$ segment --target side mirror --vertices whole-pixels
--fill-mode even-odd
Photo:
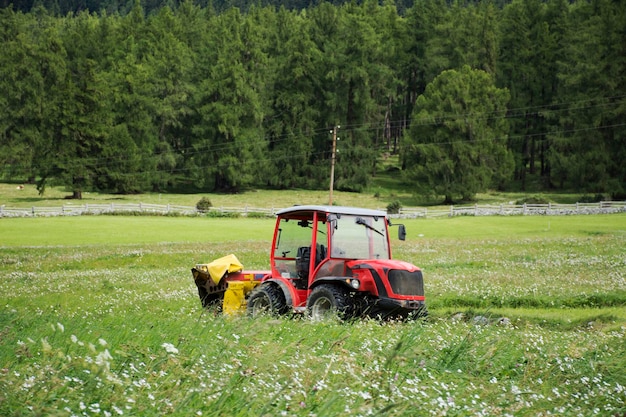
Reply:
[[[398,239],[402,241],[404,241],[406,238],[406,229],[404,224],[400,224],[399,226],[398,233]]]

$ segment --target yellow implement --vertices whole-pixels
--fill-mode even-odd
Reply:
[[[232,254],[215,260],[206,264],[198,264],[191,270],[201,298],[204,307],[217,306],[221,307],[222,312],[229,315],[245,313],[247,305],[247,298],[250,293],[270,271],[243,271],[243,264]]]
[[[243,270],[243,266],[234,254],[230,254],[221,258],[219,258],[209,263],[202,266],[205,271],[208,272],[211,278],[217,286],[226,273],[239,272]]]
[[[222,309],[224,314],[231,315],[242,313],[245,313],[247,305],[246,300],[248,295],[254,288],[261,283],[255,279],[255,274],[244,274],[244,280],[238,281],[229,281],[227,288],[224,294],[223,305]]]

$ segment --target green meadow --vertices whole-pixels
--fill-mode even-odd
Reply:
[[[202,197],[208,198],[214,207],[282,208],[297,204],[327,204],[329,200],[328,190],[314,190],[292,189],[285,190],[249,189],[236,194],[220,193],[209,193],[197,194],[193,193],[163,194],[156,192],[124,195],[84,191],[81,200],[66,199],[70,194],[65,187],[51,186],[46,188],[45,194],[40,195],[34,184],[25,184],[21,189],[20,184],[0,182],[0,205],[13,208],[52,207],[91,204],[168,204],[194,207]],[[399,202],[404,207],[449,208],[441,205],[442,198],[430,198],[417,195],[411,190],[411,185],[402,183],[395,173],[382,172],[372,179],[372,183],[364,193],[347,192],[335,190],[333,196],[333,204],[338,205],[385,209],[389,203]],[[506,204],[531,198],[563,204],[571,204],[582,201],[590,195],[567,193],[529,193],[488,191],[476,195],[475,201],[466,203],[493,204]],[[398,165],[396,160],[391,166]]]
[[[394,256],[423,267],[430,317],[426,322],[380,322],[367,320],[312,322],[304,317],[269,318],[224,317],[201,308],[189,268],[233,252],[248,269],[267,269],[273,219],[139,216],[100,216],[0,219],[0,415],[5,416],[379,416],[624,416],[626,406],[626,214],[600,216],[566,216],[466,217],[406,220],[407,241],[392,240]]]

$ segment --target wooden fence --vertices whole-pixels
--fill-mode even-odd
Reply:
[[[595,214],[609,214],[622,212],[626,212],[626,201],[602,201],[604,202],[592,203],[558,204],[553,203],[543,204],[530,204],[516,205],[510,204],[488,205],[477,205],[449,206],[449,208],[441,208],[431,209],[423,207],[409,208],[402,208],[397,215],[391,215],[391,217],[410,218],[429,217],[480,216],[487,216],[498,215],[502,216],[521,215],[572,215]]]
[[[34,217],[111,214],[173,215],[203,215],[219,217],[238,216],[273,217],[280,208],[236,207],[213,207],[205,212],[198,211],[195,207],[175,205],[164,205],[140,203],[110,203],[108,204],[85,204],[81,205],[69,204],[58,207],[45,207],[35,206],[28,208],[14,208],[0,205],[0,217]],[[521,215],[559,215],[606,214],[626,212],[626,201],[605,201],[597,203],[556,204],[532,204],[514,205],[510,204],[450,206],[446,208],[407,207],[401,209],[399,213],[389,215],[394,218],[423,218],[464,216],[485,216],[498,215],[502,216]]]
[[[197,210],[195,207],[169,204],[165,205],[141,203],[118,203],[94,204],[90,203],[81,205],[69,204],[58,207],[49,207],[33,206],[29,208],[13,208],[0,205],[0,217],[32,217],[86,215],[115,214],[172,215],[201,215],[205,214],[209,215],[224,216],[232,215],[247,216],[254,212],[259,216],[265,216],[272,217],[276,211],[272,208],[225,207],[213,208],[205,212]]]

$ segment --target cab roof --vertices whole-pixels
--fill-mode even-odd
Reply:
[[[340,214],[364,216],[386,217],[386,212],[384,211],[371,209],[352,207],[321,205],[297,205],[291,207],[285,208],[278,211],[276,215],[281,216],[286,214],[304,212],[322,212],[328,214]]]

